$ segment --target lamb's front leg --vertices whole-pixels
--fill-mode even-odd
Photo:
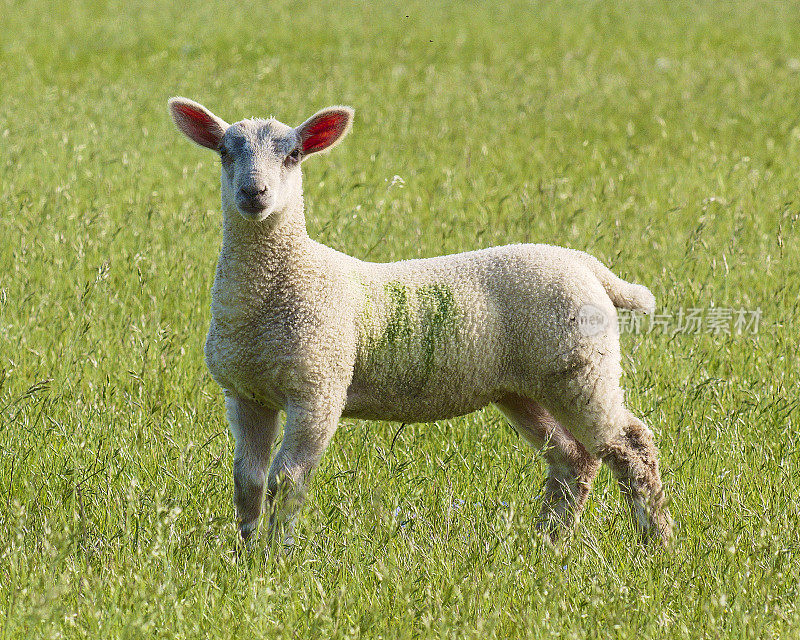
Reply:
[[[264,485],[272,448],[280,422],[278,410],[269,409],[251,401],[228,395],[226,399],[227,416],[230,428],[235,438],[234,473],[234,498],[238,527],[242,539],[246,542],[257,527],[263,501]]]
[[[287,417],[282,444],[271,466],[268,479],[265,510],[270,514],[270,535],[288,546],[294,544],[293,533],[296,516],[304,500],[308,483],[315,470],[337,427],[344,403],[344,394],[330,394],[320,393],[316,399],[303,401],[294,400],[289,402],[287,408]]]

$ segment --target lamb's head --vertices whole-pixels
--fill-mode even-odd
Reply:
[[[195,143],[218,152],[222,163],[221,182],[223,208],[230,211],[236,210],[247,220],[262,221],[274,212],[281,212],[294,203],[301,202],[302,186],[300,163],[309,155],[333,147],[350,129],[354,112],[350,107],[338,106],[323,109],[294,129],[275,120],[247,119],[230,125],[196,102],[184,98],[176,97],[169,100],[170,111],[177,128]]]

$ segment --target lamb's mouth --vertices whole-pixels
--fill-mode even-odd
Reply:
[[[263,208],[250,206],[237,205],[237,208],[241,216],[247,220],[259,222],[267,218],[272,212],[272,207],[266,207]]]

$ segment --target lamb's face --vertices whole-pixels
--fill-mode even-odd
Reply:
[[[222,163],[221,181],[223,206],[227,211],[236,210],[247,220],[262,221],[274,212],[283,210],[292,205],[302,208],[302,194],[300,162],[308,156],[334,146],[349,130],[354,115],[350,107],[336,106],[321,110],[294,129],[274,120],[245,120],[229,125],[200,104],[185,98],[170,98],[169,107],[176,126],[195,143],[219,153]]]
[[[283,210],[301,191],[300,164],[302,153],[301,141],[295,130],[275,120],[257,120],[240,121],[228,127],[220,142],[218,149],[222,165],[221,178],[223,206],[227,209],[235,209],[246,219],[258,221],[263,220],[275,211]]]

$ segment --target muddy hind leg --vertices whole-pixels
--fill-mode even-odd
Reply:
[[[672,539],[674,523],[665,504],[663,486],[659,471],[658,454],[652,433],[644,423],[626,410],[624,414],[626,419],[617,434],[602,446],[598,453],[617,478],[620,489],[629,506],[638,531],[644,543],[654,538],[666,546]]]
[[[562,380],[552,388],[546,408],[562,423],[570,424],[573,433],[591,453],[607,464],[615,476],[634,517],[634,521],[643,540],[655,539],[666,545],[671,541],[673,523],[665,504],[662,480],[659,473],[658,454],[651,431],[624,406],[623,393],[619,385],[620,369],[614,358],[605,358]]]
[[[572,434],[560,424],[536,402],[523,396],[509,395],[498,406],[520,435],[535,448],[541,450],[548,466],[542,497],[542,507],[536,527],[554,541],[566,532],[571,532],[576,526],[589,495],[600,464]]]

